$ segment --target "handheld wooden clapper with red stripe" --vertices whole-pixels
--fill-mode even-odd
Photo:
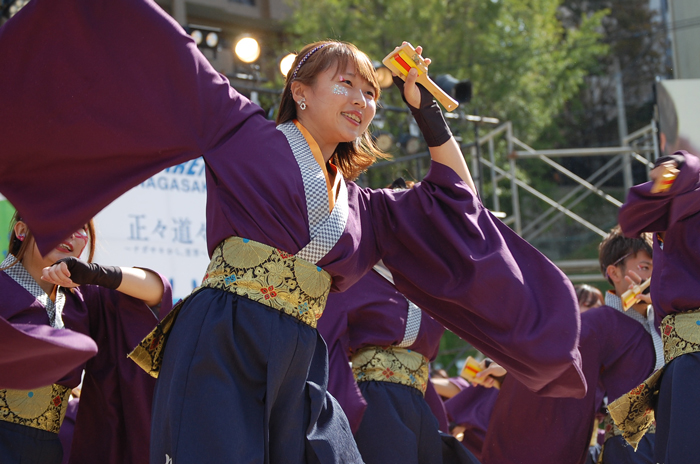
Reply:
[[[390,53],[383,59],[383,63],[386,67],[405,81],[407,75],[411,68],[416,68],[418,72],[417,82],[424,86],[446,110],[452,111],[458,107],[459,103],[446,93],[429,78],[428,73],[428,68],[425,64],[422,58],[416,51],[410,43],[404,43],[401,47]]]
[[[460,376],[471,383],[480,383],[480,380],[475,377],[477,373],[482,371],[483,369],[480,363],[476,361],[472,356],[468,356],[466,360],[462,370]]]
[[[624,311],[626,311],[639,301],[639,296],[650,284],[650,278],[638,285],[635,285],[633,288],[628,290],[622,294],[621,298]]]
[[[679,174],[679,170],[674,168],[670,168],[664,164],[660,164],[661,172],[656,179],[651,189],[651,193],[657,193],[664,192],[670,189]]]

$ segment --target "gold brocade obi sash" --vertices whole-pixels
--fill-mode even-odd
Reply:
[[[0,420],[30,427],[58,434],[60,427],[65,416],[71,391],[70,388],[55,384],[31,390],[0,390]]]
[[[664,367],[655,372],[640,385],[631,391],[611,403],[608,408],[614,422],[621,431],[623,438],[636,449],[639,442],[655,420],[654,407],[659,390]],[[664,347],[664,356],[666,365],[681,355],[700,351],[700,310],[668,315],[661,321],[662,336]]]
[[[395,383],[417,388],[424,396],[429,380],[429,360],[418,352],[393,346],[385,348],[377,346],[369,346],[360,350],[352,356],[352,371],[357,382],[370,381],[378,381]]]
[[[128,356],[153,377],[158,377],[166,342],[177,315],[185,300],[204,288],[213,288],[233,293],[285,313],[314,328],[324,309],[331,285],[331,278],[328,273],[316,265],[278,249],[251,240],[238,237],[229,237],[216,247],[202,284],[187,297],[178,303],[173,309],[143,341]]]
[[[622,431],[615,425],[614,421],[609,413],[608,413],[603,420],[602,423],[605,433],[604,438],[604,442],[613,437],[623,435]],[[651,434],[656,433],[656,423],[652,422],[646,432]]]

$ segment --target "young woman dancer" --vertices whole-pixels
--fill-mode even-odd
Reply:
[[[52,384],[28,390],[0,389],[0,462],[9,463],[60,464],[63,453],[58,434],[67,407],[71,389],[79,385],[84,368],[83,398],[76,423],[75,438],[71,456],[71,462],[143,463],[148,452],[151,401],[154,384],[152,379],[125,358],[129,350],[156,325],[158,320],[153,310],[166,314],[171,308],[170,286],[166,279],[151,271],[142,269],[101,266],[91,262],[95,246],[95,236],[92,221],[63,240],[59,245],[42,256],[26,223],[17,213],[13,220],[8,256],[0,266],[0,291],[4,296],[0,305],[0,316],[14,325],[51,328],[51,336],[63,339],[62,329],[69,333],[89,336],[96,342],[98,350],[95,357],[71,369],[66,375],[53,377]],[[27,366],[27,382],[31,384],[36,376],[46,380],[35,366]],[[12,348],[19,351],[36,348],[30,340]],[[88,263],[77,259],[87,247]],[[50,342],[42,331],[44,343]]]
[[[264,112],[230,86],[227,80],[213,69],[181,27],[151,2],[139,0],[110,1],[42,0],[30,3],[0,29],[0,61],[23,72],[0,75],[3,102],[0,111],[5,148],[0,176],[0,191],[26,214],[45,252],[71,229],[126,190],[165,167],[202,155],[207,165],[207,236],[211,262],[202,287],[185,301],[173,326],[163,325],[170,339],[161,353],[162,337],[155,333],[137,357],[159,378],[155,397],[151,462],[224,462],[233,456],[251,462],[360,462],[345,415],[327,393],[327,351],[315,327],[330,289],[345,290],[382,259],[394,276],[397,289],[421,307],[432,308],[431,315],[497,361],[534,390],[543,394],[582,396],[585,391],[577,348],[579,319],[575,293],[563,273],[489,213],[475,196],[466,163],[436,104],[415,85],[415,71],[408,75],[405,96],[429,145],[433,163],[422,184],[407,192],[362,189],[349,181],[372,163],[375,153],[367,128],[375,113],[379,88],[370,59],[352,45],[327,40],[302,48],[286,80],[277,123],[266,120]],[[42,182],[9,182],[3,172],[25,173],[27,158],[37,172],[84,180],[80,192],[71,188],[55,189],[49,197]],[[57,223],[40,213],[56,208],[55,197],[69,217],[60,233],[53,230]],[[51,81],[26,79],[50,68]]]

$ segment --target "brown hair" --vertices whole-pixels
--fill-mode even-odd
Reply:
[[[0,270],[3,270],[13,266],[17,263],[22,261],[33,240],[33,236],[28,227],[27,232],[23,240],[21,240],[16,236],[14,228],[18,221],[23,221],[19,212],[15,212],[10,224],[10,239],[8,249],[8,253],[12,254],[17,260],[5,268],[1,268]],[[96,235],[93,218],[87,223],[88,243],[88,248],[89,252],[88,257],[88,262],[92,262],[94,257],[96,240]]]
[[[608,266],[614,264],[624,266],[624,258],[628,256],[635,256],[641,251],[646,252],[649,256],[653,256],[652,234],[647,233],[643,233],[638,237],[634,238],[624,237],[619,225],[614,227],[599,245],[599,262],[601,271],[611,285],[613,284],[606,272]]]
[[[599,306],[603,304],[603,297],[602,292],[598,289],[590,285],[586,284],[578,284],[574,286],[579,304],[587,307],[591,308]]]
[[[295,60],[287,75],[285,87],[283,91],[276,123],[281,124],[297,118],[297,106],[292,96],[291,87],[292,82],[297,81],[307,85],[313,85],[318,75],[334,65],[339,69],[345,68],[348,64],[352,63],[360,76],[372,85],[375,91],[375,100],[379,100],[380,88],[376,74],[371,61],[365,54],[350,43],[329,40],[316,42],[305,46],[297,55]],[[353,180],[379,158],[387,157],[376,146],[367,129],[362,135],[352,142],[343,142],[339,143],[331,160],[339,169],[346,179]]]

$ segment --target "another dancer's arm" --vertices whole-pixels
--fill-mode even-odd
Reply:
[[[683,151],[674,154],[681,160],[668,160],[679,168],[678,176],[668,190],[656,193],[652,193],[653,180],[633,187],[629,190],[625,204],[619,209],[619,223],[624,233],[629,236],[635,236],[643,232],[658,232],[665,231],[675,223],[684,219],[700,211],[700,159],[696,156]],[[658,173],[654,170],[653,175]]]
[[[3,129],[3,148],[0,152],[0,190],[18,210],[23,211],[42,252],[46,253],[121,194],[165,168],[204,155],[244,127],[253,132],[265,118],[264,111],[230,87],[228,80],[214,69],[184,30],[155,3],[139,0],[107,1],[53,0],[32,2],[0,28],[0,60],[4,68],[22,71],[0,73],[0,125]],[[60,188],[45,179],[61,179]],[[41,78],[48,73],[52,79]],[[228,155],[235,162],[234,153]]]
[[[161,278],[154,272],[146,269],[127,267],[101,266],[95,263],[89,263],[73,258],[65,258],[51,266],[43,269],[42,280],[68,288],[86,284],[93,284],[112,289],[141,300],[149,306],[157,306],[163,298],[164,288]]]

